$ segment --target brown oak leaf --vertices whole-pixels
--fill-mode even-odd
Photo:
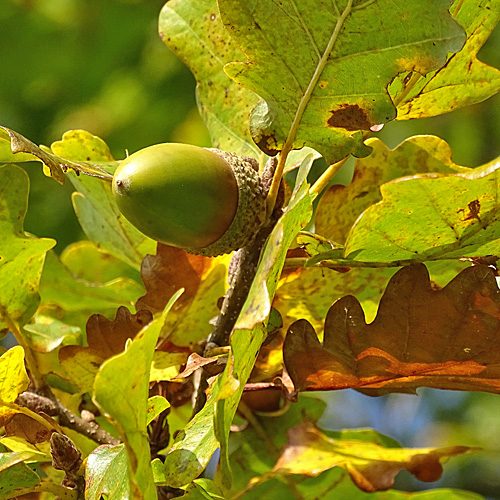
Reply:
[[[48,428],[32,418],[24,414],[18,413],[13,416],[5,426],[5,436],[15,436],[25,440],[26,441],[31,444],[35,444],[43,442],[49,441],[52,433]]]
[[[284,345],[284,363],[297,391],[355,388],[371,395],[379,395],[391,392],[414,392],[419,387],[500,393],[500,293],[493,271],[487,266],[472,266],[463,270],[441,290],[431,284],[427,268],[422,264],[401,268],[391,279],[381,299],[376,319],[368,325],[359,301],[354,296],[346,296],[336,302],[329,310],[325,322],[324,340],[322,345],[309,321],[299,319],[289,327]]]
[[[211,259],[206,257],[188,254],[185,250],[158,243],[156,255],[148,255],[143,259],[141,267],[141,275],[147,293],[136,302],[136,310],[147,309],[154,314],[163,310],[170,299],[179,289],[184,288],[184,292],[172,307],[174,312],[189,305],[196,294],[201,283],[204,272],[211,266]]]

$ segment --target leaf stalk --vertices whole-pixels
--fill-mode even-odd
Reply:
[[[312,195],[313,194],[319,195],[337,173],[350,157],[348,156],[336,163],[329,166],[316,182],[311,187],[309,191]]]

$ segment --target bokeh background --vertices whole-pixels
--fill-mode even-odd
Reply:
[[[85,129],[105,140],[118,160],[141,148],[158,142],[173,141],[209,146],[209,137],[198,115],[195,102],[195,82],[190,72],[158,38],[157,19],[164,0],[0,0],[0,123],[21,133],[38,144],[48,144],[60,139],[65,130]],[[457,444],[482,447],[484,451],[451,460],[438,486],[458,487],[480,493],[491,499],[500,499],[500,396],[490,394],[421,390],[418,395],[393,395],[381,398],[369,398],[353,391],[344,391],[326,396],[329,406],[320,424],[332,429],[368,426],[397,439],[405,446],[444,446]],[[483,103],[432,119],[387,124],[378,136],[392,148],[413,134],[432,134],[440,136],[450,144],[455,162],[465,166],[474,167],[500,156],[500,94]],[[24,165],[31,178],[30,205],[24,229],[39,236],[55,238],[58,242],[56,251],[61,252],[70,242],[83,238],[70,202],[71,185],[62,187],[44,176],[38,163]],[[479,55],[481,61],[500,68],[500,28],[497,28]],[[397,481],[398,488],[414,490],[437,486],[415,482],[402,472]]]

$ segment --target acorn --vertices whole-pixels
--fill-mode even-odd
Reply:
[[[258,173],[256,160],[214,149],[207,149],[185,144],[165,143],[145,148],[130,155],[119,165],[113,177],[112,192],[120,212],[140,231],[154,240],[183,249],[191,253],[207,256],[217,256],[247,246],[265,222],[266,216],[265,192]]]

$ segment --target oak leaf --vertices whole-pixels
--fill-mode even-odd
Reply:
[[[117,311],[115,318],[111,321],[99,314],[92,315],[86,324],[88,347],[83,346],[71,345],[61,347],[59,351],[59,359],[69,379],[78,386],[83,393],[91,390],[94,378],[101,364],[107,359],[122,352],[128,339],[133,339],[140,330],[153,320],[153,315],[148,311],[143,309],[134,314],[122,305]]]
[[[158,244],[156,255],[147,255],[144,259],[141,266],[141,276],[147,291],[136,303],[136,310],[146,309],[154,314],[161,312],[174,293],[183,288],[183,293],[173,307],[162,329],[160,341],[171,343],[183,347],[187,347],[207,337],[212,329],[209,321],[218,314],[217,299],[225,294],[225,284],[228,256],[210,258],[189,254],[183,250],[162,244]]]
[[[161,312],[174,293],[181,288],[184,288],[184,293],[174,306],[174,310],[184,307],[192,300],[200,285],[204,271],[210,266],[210,259],[202,256],[191,255],[181,249],[158,243],[156,255],[148,255],[143,259],[141,267],[141,276],[147,291],[145,295],[138,300],[136,305],[137,309],[146,309],[154,313]]]
[[[391,392],[415,392],[416,388],[423,386],[444,389],[500,393],[500,293],[492,268],[480,265],[466,268],[442,289],[436,290],[429,278],[427,268],[422,264],[401,268],[391,279],[381,299],[377,315],[373,323],[367,324],[363,310],[358,300],[352,296],[343,297],[330,308],[326,317],[323,344],[319,341],[314,329],[308,321],[301,319],[290,325],[284,344],[284,363],[297,391],[355,388],[371,395],[379,395]]]
[[[324,434],[311,423],[303,423],[288,430],[288,440],[278,461],[273,469],[274,473],[303,474],[315,476],[337,465],[346,469],[354,483],[363,491],[372,492],[387,490],[393,485],[395,477],[399,471],[405,469],[421,481],[430,482],[438,480],[443,473],[442,461],[447,458],[476,450],[462,446],[438,448],[407,449],[359,439],[343,438],[342,433],[338,433],[340,439],[334,439]]]

